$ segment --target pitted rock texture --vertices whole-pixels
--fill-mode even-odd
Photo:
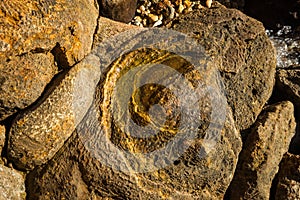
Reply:
[[[234,9],[228,9],[216,2],[214,2],[211,9],[202,9],[194,11],[176,19],[168,26],[173,29],[185,33],[198,40],[199,44],[206,48],[206,53],[214,59],[219,68],[225,84],[227,94],[228,102],[232,109],[237,128],[241,130],[249,127],[256,119],[265,104],[271,95],[275,79],[276,55],[275,51],[270,41],[265,33],[265,29],[261,23],[245,15],[239,11]]]
[[[257,121],[251,131],[240,155],[236,172],[230,187],[230,199],[234,200],[237,199],[269,199],[270,191],[273,179],[278,171],[279,164],[283,156],[288,150],[289,144],[291,139],[295,133],[295,124],[293,103],[286,101],[288,102],[283,102],[273,105],[268,106],[260,115]]]
[[[9,133],[8,148],[8,157],[19,169],[32,169],[36,166],[44,163],[53,157],[54,154],[59,150],[81,120],[85,114],[92,102],[95,88],[100,76],[99,59],[95,56],[91,54],[82,61],[69,70],[66,74],[61,74],[62,80],[58,80],[58,84],[49,95],[41,104],[27,110],[17,116],[13,123]]]
[[[21,56],[15,57],[5,63],[0,61],[0,94],[1,92],[0,101],[0,121],[4,119],[17,111],[26,107],[35,101],[42,93],[46,85],[51,81],[52,77],[56,74],[58,70],[54,63],[54,56],[50,53],[30,53]]]
[[[98,13],[97,4],[92,0],[78,0],[74,1],[54,0],[49,1],[35,0],[31,1],[27,0],[13,0],[9,1],[0,1],[0,90],[6,95],[1,95],[0,100],[0,120],[33,103],[40,94],[53,75],[56,61],[58,68],[66,68],[73,65],[90,52],[97,21]],[[51,51],[52,57],[48,55]],[[39,78],[39,83],[36,78]]]
[[[0,199],[3,200],[7,199],[12,200],[24,200],[26,199],[25,186],[25,180],[23,175],[19,172],[13,169],[4,166],[0,164]]]
[[[100,8],[100,12],[102,15],[102,16],[118,21],[127,23],[131,21],[134,16],[136,10],[137,4],[137,0],[99,0]]]
[[[288,153],[286,154],[285,154],[281,162],[279,171],[278,176],[278,183],[276,188],[275,199],[278,200],[283,200],[281,199],[290,200],[298,200],[300,197],[300,156]]]
[[[164,198],[185,199],[218,199],[222,198],[233,176],[239,153],[241,149],[241,140],[238,132],[235,127],[231,112],[227,105],[226,109],[225,114],[224,124],[214,124],[214,130],[220,134],[210,152],[208,147],[204,147],[204,152],[200,151],[205,145],[204,135],[208,128],[208,124],[214,120],[208,116],[212,108],[208,101],[217,96],[205,97],[196,105],[205,110],[202,114],[204,122],[201,127],[195,129],[197,137],[188,141],[182,138],[183,145],[187,145],[187,149],[174,161],[165,160],[168,166],[143,172],[136,173],[135,170],[152,165],[143,155],[165,147],[176,134],[182,134],[176,128],[181,120],[176,117],[176,110],[177,100],[169,90],[154,85],[142,87],[139,92],[134,90],[128,103],[130,109],[123,112],[130,112],[132,120],[137,124],[150,126],[160,121],[160,115],[156,115],[149,120],[149,108],[155,104],[161,104],[166,111],[166,127],[161,128],[159,132],[151,137],[139,139],[133,136],[134,129],[126,126],[130,132],[123,132],[122,123],[127,123],[126,119],[119,124],[115,115],[127,115],[118,109],[114,110],[113,106],[121,106],[123,101],[127,101],[121,93],[119,97],[114,97],[113,93],[119,79],[129,70],[144,66],[135,76],[135,82],[143,81],[149,66],[145,63],[159,63],[169,66],[178,71],[192,84],[188,86],[194,88],[198,81],[211,77],[207,82],[215,86],[218,79],[211,76],[216,69],[209,64],[207,68],[199,74],[180,57],[163,51],[144,49],[140,49],[124,55],[113,63],[107,71],[103,74],[98,86],[94,104],[71,137],[64,146],[46,166],[39,166],[30,173],[28,177],[29,198],[38,199],[46,199],[53,196],[60,198],[75,198],[138,199],[160,199]],[[122,153],[117,153],[101,140],[105,137],[109,139],[112,144]],[[160,76],[154,75],[148,78],[160,79],[167,82],[169,73],[160,73]],[[97,153],[109,155],[110,160],[101,159]],[[123,91],[128,91],[132,82],[126,82]],[[124,153],[123,159],[114,157]],[[159,165],[163,160],[158,159],[154,162]],[[171,151],[168,158],[175,156]],[[172,88],[172,81],[168,87]],[[125,167],[129,171],[122,171]],[[147,131],[142,134],[151,134]],[[176,145],[169,148],[177,148]],[[207,137],[215,137],[211,135]]]

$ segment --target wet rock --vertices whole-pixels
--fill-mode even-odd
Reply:
[[[239,11],[234,9],[228,9],[214,1],[211,9],[202,9],[194,11],[176,19],[169,26],[173,29],[187,34],[197,39],[199,43],[206,49],[206,53],[213,58],[218,66],[224,80],[229,104],[231,106],[236,124],[238,129],[246,129],[254,122],[268,99],[271,95],[275,79],[276,55],[275,51],[270,41],[265,33],[265,29],[261,23],[245,15]]]
[[[259,117],[247,139],[244,147],[239,157],[239,161],[235,175],[230,187],[230,199],[269,199],[270,190],[272,183],[272,181],[278,171],[280,161],[285,153],[287,152],[289,145],[291,139],[295,133],[295,126],[296,126],[293,114],[294,114],[293,104],[290,102],[281,102],[267,107]]]
[[[209,116],[212,111],[212,100],[217,97],[218,92],[208,98],[203,96],[201,105],[195,104],[192,110],[197,110],[197,106],[201,107],[204,124],[190,131],[198,136],[190,138],[190,132],[182,135],[180,124],[187,125],[193,124],[193,117],[191,112],[187,123],[179,123],[176,109],[178,105],[176,97],[165,88],[161,88],[156,85],[141,87],[139,92],[132,91],[130,85],[148,79],[159,79],[164,83],[168,82],[170,73],[154,72],[150,76],[145,76],[153,63],[160,63],[164,66],[169,66],[180,71],[185,78],[191,83],[188,87],[192,87],[205,78],[209,78],[204,82],[218,88],[216,81],[221,80],[214,76],[217,69],[212,67],[214,63],[210,62],[206,68],[199,74],[181,58],[168,52],[158,50],[140,49],[124,55],[116,60],[105,72],[98,86],[94,104],[77,128],[73,135],[64,146],[46,166],[39,166],[28,175],[29,198],[38,199],[44,199],[49,197],[62,198],[80,198],[135,199],[160,199],[164,198],[185,199],[222,199],[225,192],[233,176],[238,155],[241,148],[241,140],[238,132],[235,127],[230,108],[224,104],[226,112],[218,113],[217,121]],[[148,113],[154,104],[160,104],[166,111],[166,126],[154,135],[149,131],[144,131],[143,127],[147,124],[153,131],[156,127],[151,125],[159,125],[161,115],[155,109],[149,120]],[[125,85],[121,83],[122,91],[114,93],[118,85],[120,76],[122,77],[127,70],[133,70],[141,66],[144,68],[134,75],[136,81],[127,81]],[[127,118],[123,119],[122,116],[128,116],[129,112],[133,121],[140,126],[141,131],[135,132],[137,127],[128,124]],[[142,138],[134,134],[142,133],[153,137]],[[126,91],[133,92],[127,104]],[[172,84],[178,81],[177,76],[176,80],[169,83],[168,88],[173,88]],[[129,106],[127,111],[122,106],[124,102]],[[225,118],[223,124],[219,121],[223,114]],[[143,106],[150,107],[148,111],[143,110]],[[222,109],[222,105],[217,104],[218,109]],[[176,143],[178,136],[182,142]],[[206,141],[206,137],[215,139]],[[182,144],[185,150],[181,153]],[[211,128],[209,124],[213,124]]]
[[[288,154],[285,154],[281,162],[279,171],[278,176],[278,182],[275,197],[276,200],[286,199],[287,200],[294,200],[299,199],[300,195],[300,156],[287,153]]]
[[[45,100],[34,107],[31,107],[23,113],[19,114],[13,123],[9,133],[8,148],[8,157],[19,169],[31,169],[36,166],[44,163],[53,157],[54,154],[59,150],[81,120],[84,116],[92,101],[95,86],[99,79],[99,59],[95,56],[91,54],[82,61],[76,65],[65,74],[61,74],[57,79],[57,85]]]
[[[52,54],[48,53],[30,53],[18,57],[14,57],[10,60],[4,64],[0,62],[0,94],[1,92],[0,101],[0,121],[19,110],[24,108],[34,102],[42,93],[45,87],[50,81],[55,74],[56,74],[58,70],[54,63],[54,58]]]
[[[1,1],[0,6],[0,11],[2,14],[0,18],[0,84],[1,94],[5,94],[0,96],[0,121],[20,109],[22,109],[34,102],[53,75],[55,66],[54,61],[57,63],[59,68],[67,68],[79,61],[90,52],[98,15],[98,11],[93,0],[75,1],[63,1],[59,0],[53,1],[44,1],[14,0],[10,1]],[[51,52],[53,56],[49,55]]]
[[[100,13],[104,16],[111,19],[118,21],[127,23],[131,21],[135,14],[136,9],[137,5],[137,0],[101,0],[99,1],[100,5]]]
[[[0,199],[20,200],[24,199],[25,200],[26,199],[25,186],[25,181],[23,175],[21,174],[17,171],[13,169],[4,166],[0,164]]]

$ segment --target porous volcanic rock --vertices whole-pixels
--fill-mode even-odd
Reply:
[[[99,59],[95,55],[91,54],[68,71],[58,76],[56,81],[57,86],[53,87],[45,100],[41,100],[41,102],[33,107],[31,107],[18,115],[14,120],[9,132],[8,147],[8,157],[19,169],[31,169],[36,166],[44,163],[53,157],[54,154],[59,150],[81,120],[84,116],[92,102],[95,87],[100,77]]]
[[[73,65],[90,52],[94,33],[96,28],[98,13],[97,5],[94,0],[78,0],[74,1],[54,0],[49,1],[33,0],[14,0],[10,1],[0,1],[0,89],[1,93],[0,102],[0,120],[1,120],[34,102],[42,92],[45,86],[53,76],[56,61],[59,69],[66,68]],[[52,52],[53,56],[48,55]]]
[[[167,26],[177,31],[185,33],[198,40],[199,44],[203,46],[206,50],[207,55],[211,56],[219,69],[224,80],[229,105],[231,106],[236,124],[238,129],[242,130],[247,128],[254,123],[266,102],[271,95],[275,80],[276,54],[273,46],[265,33],[262,23],[245,15],[240,11],[233,9],[228,9],[216,2],[214,2],[211,9],[205,8],[193,11],[176,19]]]
[[[288,150],[291,138],[295,135],[295,124],[293,103],[287,101],[268,106],[260,115],[249,135],[240,155],[236,172],[230,187],[230,199],[234,200],[237,199],[269,199],[272,182],[279,168],[279,164],[283,156]]]
[[[139,92],[131,91],[131,84],[138,83],[148,78],[152,80],[160,80],[169,84],[168,89],[181,78],[175,75],[175,80],[168,83],[171,72],[163,71],[154,71],[150,76],[146,76],[152,65],[145,64],[161,63],[179,71],[191,83],[188,87],[195,88],[200,80],[217,88],[218,77],[213,76],[217,70],[213,62],[209,61],[207,67],[200,73],[188,64],[179,56],[160,50],[139,49],[124,55],[118,59],[102,74],[95,97],[95,102],[70,139],[48,164],[44,166],[39,166],[28,175],[29,198],[37,199],[58,198],[96,198],[119,199],[159,199],[163,198],[186,199],[218,199],[222,198],[233,176],[239,153],[241,149],[241,139],[237,130],[229,107],[225,104],[225,112],[213,117],[209,115],[216,107],[221,111],[222,104],[212,108],[212,102],[218,93],[211,97],[204,96],[198,104],[184,105],[181,111],[185,110],[185,106],[197,106],[187,110],[189,121],[182,126],[193,124],[193,113],[199,106],[203,109],[203,124],[195,129],[191,129],[197,136],[189,139],[190,132],[182,135],[177,110],[178,103],[175,94],[164,88],[154,85],[141,87]],[[165,126],[161,127],[160,131],[150,137],[141,138],[133,135],[142,133],[147,135],[152,133],[148,131],[135,132],[135,126],[131,126],[127,118],[121,117],[130,115],[134,122],[142,127],[148,124],[153,130],[161,121],[160,117],[166,116]],[[136,69],[140,66],[144,67],[134,75],[135,80],[121,84],[122,92],[114,94],[115,89],[126,71]],[[153,113],[149,119],[150,108],[155,104],[160,104],[166,110],[165,115]],[[128,110],[122,108],[123,103],[127,101],[126,96],[127,91],[132,92],[128,104]],[[177,137],[181,138],[179,143],[173,142]],[[180,152],[181,145],[186,147],[185,151]],[[166,150],[166,153],[155,154],[161,150]],[[189,98],[187,93],[183,98]],[[224,121],[220,120],[224,114]],[[153,152],[156,156],[151,158]],[[159,157],[163,154],[167,157]]]
[[[296,200],[300,198],[300,156],[289,153],[285,154],[281,162],[279,171],[278,176],[278,182],[275,197],[276,200],[283,200],[281,199],[290,200]]]
[[[102,15],[102,16],[118,21],[127,23],[131,21],[135,14],[136,9],[137,5],[137,0],[101,0],[99,1],[100,5],[100,12]]]
[[[25,186],[25,181],[24,177],[21,173],[16,170],[12,169],[0,164],[0,199],[20,200],[24,200],[26,199]]]

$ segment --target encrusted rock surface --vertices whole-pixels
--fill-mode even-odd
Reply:
[[[118,80],[126,71],[143,66],[135,76],[135,82],[129,81],[122,85],[124,92],[130,91],[130,85],[148,78],[153,81],[157,79],[167,84],[170,74],[161,70],[160,76],[144,76],[149,70],[147,63],[160,63],[171,67],[179,71],[192,84],[188,87],[195,87],[201,80],[216,87],[218,79],[212,75],[217,69],[211,61],[204,70],[199,73],[179,57],[164,51],[141,49],[136,51],[126,54],[115,62],[104,75],[97,88],[97,92],[95,96],[95,103],[91,108],[73,136],[55,157],[45,166],[37,167],[28,177],[29,198],[38,199],[46,199],[54,195],[60,198],[68,198],[72,197],[83,198],[93,196],[111,199],[159,199],[163,198],[186,199],[218,199],[222,198],[233,176],[238,155],[241,148],[241,140],[238,132],[235,127],[230,108],[225,105],[225,111],[219,115],[225,115],[225,123],[209,117],[213,104],[206,101],[213,101],[217,96],[204,97],[200,100],[207,103],[192,105],[194,111],[199,106],[206,111],[202,112],[204,122],[201,126],[190,131],[194,131],[197,137],[186,140],[189,136],[180,129],[177,114],[176,107],[178,103],[174,95],[166,89],[160,89],[155,86],[142,88],[140,97],[134,90],[129,101],[129,110],[122,110],[122,102],[127,102],[126,97],[119,90],[114,97],[114,90],[117,86]],[[154,115],[149,122],[148,115],[143,109],[158,103],[166,109],[166,127],[162,127],[159,132],[151,137],[143,138],[134,137],[134,127],[128,126],[127,118],[119,120],[118,115],[123,116],[130,112],[133,120],[138,124],[149,123],[150,127],[159,121],[160,115]],[[167,153],[165,160],[159,157],[152,159],[145,156],[164,148],[174,149]],[[210,142],[211,148],[205,139],[206,131],[208,136],[217,139]],[[193,123],[194,119],[192,113],[188,113],[191,121],[185,122],[183,126]],[[187,146],[186,150],[180,153],[176,150],[181,145]],[[170,143],[178,137],[182,137],[182,143]],[[110,139],[109,143],[103,143],[105,138]],[[173,80],[168,87],[172,88]],[[102,159],[103,154],[109,156]],[[180,81],[175,76],[175,82]],[[214,105],[220,108],[223,105]],[[142,134],[151,134],[149,131]],[[215,130],[212,133],[207,130]],[[212,129],[209,124],[213,123]],[[126,132],[122,129],[124,125]]]
[[[240,155],[236,172],[230,187],[230,199],[234,200],[237,199],[269,199],[269,197],[272,181],[278,171],[279,164],[283,156],[288,150],[289,144],[291,139],[295,133],[295,124],[293,103],[289,102],[282,102],[277,104],[268,106],[260,115],[257,121],[251,131]]]
[[[99,58],[98,58],[92,54],[76,65],[65,74],[61,74],[61,80],[57,80],[58,84],[50,93],[46,100],[40,103],[41,104],[27,110],[23,113],[19,114],[13,123],[9,133],[8,152],[8,156],[14,163],[18,167],[22,169],[31,169],[37,165],[43,164],[51,158],[61,148],[65,141],[71,134],[84,116],[86,112],[93,100],[94,89],[100,77]]]
[[[278,200],[283,200],[281,199],[290,200],[298,200],[300,197],[300,156],[288,153],[286,154],[285,154],[281,162],[279,171],[278,176],[278,183],[276,188],[275,199]]]
[[[26,199],[25,186],[25,180],[23,175],[19,172],[14,169],[12,169],[0,164],[0,199],[3,200],[24,200]]]
[[[22,109],[33,103],[42,92],[45,86],[53,76],[56,71],[55,62],[58,64],[58,68],[66,68],[73,65],[90,52],[98,14],[98,10],[94,0],[83,0],[70,1],[58,0],[54,1],[26,0],[14,0],[10,1],[0,1],[0,89],[1,93],[0,102],[0,121],[14,113],[19,109]]]
[[[223,76],[227,94],[228,102],[232,109],[237,128],[242,129],[248,128],[256,119],[265,104],[271,95],[275,79],[276,55],[275,51],[265,32],[263,25],[259,22],[245,15],[239,11],[234,9],[227,9],[223,6],[215,2],[212,9],[202,9],[194,11],[177,19],[170,25],[172,29],[185,33],[197,39],[199,43],[206,49],[208,55],[214,58]]]

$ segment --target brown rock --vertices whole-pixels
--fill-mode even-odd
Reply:
[[[8,116],[16,112],[20,109],[22,109],[34,102],[42,93],[45,87],[50,81],[57,72],[57,68],[54,64],[54,58],[52,54],[48,53],[30,53],[17,57],[13,57],[11,60],[4,64],[0,63],[0,94],[1,92],[0,101],[0,120],[4,119]]]
[[[25,187],[25,183],[24,176],[19,172],[13,169],[4,166],[0,164],[0,199],[19,200],[25,200],[26,198]]]
[[[150,70],[146,64],[160,63],[164,66],[169,66],[180,71],[185,78],[191,82],[190,88],[201,80],[217,88],[218,78],[214,76],[216,69],[210,61],[207,66],[200,74],[179,57],[167,52],[158,50],[140,49],[124,55],[118,59],[107,69],[98,86],[94,104],[79,125],[73,136],[46,166],[40,166],[28,175],[29,198],[37,199],[58,198],[88,198],[125,199],[160,199],[164,198],[175,199],[222,199],[225,192],[233,176],[238,155],[241,148],[241,140],[238,132],[235,128],[233,119],[229,108],[224,105],[226,111],[216,118],[226,115],[223,123],[216,120],[211,130],[210,125],[214,119],[209,117],[213,105],[209,101],[218,96],[203,97],[201,105],[195,104],[193,108],[189,110],[189,121],[181,124],[193,124],[192,112],[201,106],[204,124],[190,131],[195,133],[198,137],[189,139],[189,134],[180,134],[180,127],[174,129],[178,124],[176,116],[176,99],[173,94],[154,85],[150,87],[141,87],[139,92],[130,94],[132,98],[128,101],[129,110],[122,110],[122,104],[127,102],[126,93],[132,89],[130,85],[148,79],[154,80],[158,79],[163,81],[162,85],[170,80],[169,73],[164,71],[154,72],[149,76],[145,76]],[[143,106],[150,107],[159,102],[164,108],[167,116],[174,113],[175,117],[166,118],[166,127],[151,137],[139,138],[133,134],[143,133],[147,135],[152,133],[147,131],[135,133],[135,127],[127,124],[127,120],[121,118],[131,112],[132,119],[137,124],[148,124],[159,123],[161,115],[152,115],[149,122],[147,111],[143,111]],[[123,89],[114,95],[120,76],[124,77],[127,70],[133,70],[143,66],[135,76],[135,81],[128,81],[121,85]],[[159,152],[161,148],[168,151],[151,157],[152,153]],[[181,136],[182,138],[178,144],[171,142]],[[217,135],[216,140],[207,141],[205,137],[212,138]],[[172,83],[178,81],[177,77],[167,88],[173,88]],[[222,105],[217,104],[218,111],[222,110]],[[181,145],[187,148],[180,153]],[[124,131],[122,127],[128,128],[129,133]]]
[[[44,163],[53,157],[54,154],[61,148],[65,141],[71,134],[84,116],[87,110],[91,104],[95,87],[99,79],[99,59],[93,55],[89,55],[82,61],[76,65],[66,74],[61,74],[63,80],[58,84],[44,102],[20,114],[14,121],[10,130],[8,145],[8,158],[15,163],[16,166],[22,169],[31,169],[36,166]]]
[[[0,90],[4,95],[0,97],[0,121],[13,113],[18,109],[22,109],[35,101],[51,78],[55,70],[54,59],[57,63],[59,68],[65,68],[73,65],[90,52],[94,33],[96,26],[96,20],[98,16],[98,12],[93,0],[75,1],[65,1],[61,0],[51,1],[45,1],[14,0],[10,1],[0,1]],[[6,96],[7,92],[12,96]],[[50,56],[50,52],[54,55]]]
[[[222,76],[223,76],[227,94],[228,102],[232,109],[237,128],[242,129],[248,128],[256,119],[272,92],[275,78],[276,54],[274,49],[270,41],[265,33],[265,29],[261,23],[245,15],[239,11],[234,9],[227,9],[216,2],[212,4],[213,9],[206,8],[194,11],[176,19],[169,26],[173,29],[185,33],[198,40],[199,44],[203,46],[206,50],[207,55],[214,59],[215,64],[218,66]]]
[[[100,5],[100,11],[102,15],[102,16],[118,21],[127,23],[131,21],[135,14],[137,5],[137,0],[101,0],[99,1]]]
[[[286,154],[285,154],[281,162],[279,171],[278,176],[279,181],[278,182],[275,197],[276,200],[283,200],[281,199],[290,200],[298,200],[300,197],[300,156],[288,153]]]
[[[294,114],[293,104],[290,102],[281,102],[267,107],[259,117],[247,139],[245,146],[240,154],[237,169],[233,180],[230,187],[230,199],[234,200],[237,199],[269,199],[269,195],[272,181],[278,170],[280,161],[285,153],[287,152],[289,145],[291,139],[295,133],[295,126],[296,126],[293,114]]]

